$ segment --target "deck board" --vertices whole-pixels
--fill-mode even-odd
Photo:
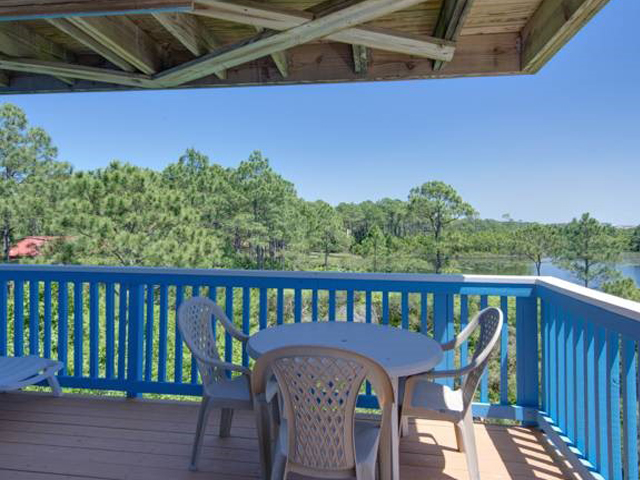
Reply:
[[[241,480],[257,479],[259,474],[256,439],[251,413],[236,414],[231,438],[223,439],[217,437],[217,415],[212,415],[206,438],[199,473],[188,472],[187,466],[197,413],[197,404],[192,402],[167,402],[66,396],[60,399],[38,394],[2,394],[0,398],[0,477],[4,480],[80,480],[84,479],[133,480],[181,480],[218,479]],[[568,477],[544,448],[539,432],[526,428],[475,424],[482,480],[512,479],[521,480],[529,479],[560,480]],[[454,431],[450,424],[420,420],[410,423],[409,435],[401,442],[401,480],[467,479],[464,455],[456,451]]]

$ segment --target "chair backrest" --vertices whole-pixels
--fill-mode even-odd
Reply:
[[[462,386],[464,410],[470,407],[482,376],[493,351],[497,345],[501,333],[503,322],[503,315],[501,310],[493,307],[489,307],[481,311],[473,321],[474,325],[473,329],[476,329],[476,321],[480,328],[480,334],[475,347],[474,354],[470,363],[474,367],[465,377]]]
[[[290,470],[307,475],[323,476],[328,472],[340,473],[355,469],[354,418],[357,398],[365,378],[370,381],[377,396],[382,412],[381,435],[390,434],[390,415],[393,398],[393,390],[388,375],[379,364],[361,355],[345,350],[312,346],[297,346],[276,349],[260,357],[254,366],[252,387],[254,394],[263,393],[268,375],[275,374],[281,391],[287,422],[288,435],[287,456]]]
[[[219,321],[225,329],[234,328],[222,309],[210,299],[205,297],[193,297],[183,302],[179,307],[177,323],[181,336],[196,359],[198,369],[202,378],[203,384],[207,385],[225,378],[225,370],[211,365],[200,360],[204,358],[221,361],[217,347],[214,326],[214,321]]]

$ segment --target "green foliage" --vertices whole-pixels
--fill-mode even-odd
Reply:
[[[636,252],[640,252],[640,225],[633,229],[632,235],[631,233],[630,246],[631,250]]]
[[[349,245],[350,240],[340,217],[332,206],[322,201],[317,201],[312,203],[308,203],[304,208],[307,227],[306,236],[309,242],[309,247],[313,250],[318,250],[322,252],[324,257],[324,270],[328,269],[329,265],[329,254],[345,250]]]
[[[580,219],[575,219],[563,228],[562,239],[555,260],[564,268],[570,271],[587,287],[596,280],[606,280],[612,274],[612,264],[618,260],[623,250],[623,246],[613,227],[599,222],[586,212]]]
[[[0,234],[2,238],[2,253],[4,261],[8,261],[11,244],[17,236],[41,234],[48,228],[48,223],[53,217],[56,202],[59,197],[60,181],[70,174],[70,168],[68,164],[56,161],[57,151],[48,135],[43,129],[30,127],[25,113],[15,105],[3,104],[0,108]]]
[[[604,283],[601,288],[604,292],[624,298],[632,301],[640,302],[640,288],[637,287],[633,279],[629,278],[620,278],[615,280]]]
[[[198,211],[191,206],[184,191],[168,186],[160,173],[113,161],[106,169],[78,173],[68,182],[59,229],[73,239],[61,245],[54,245],[52,253],[54,261],[73,258],[74,262],[129,266],[151,266],[214,267],[220,263],[221,253],[218,242],[200,223]]]
[[[541,266],[544,259],[552,256],[557,251],[560,242],[558,230],[554,226],[535,224],[531,224],[514,232],[513,239],[513,248],[515,253],[524,257],[534,263],[538,277],[541,273]]]
[[[450,260],[460,243],[458,239],[450,235],[447,230],[450,225],[460,218],[473,217],[476,213],[472,206],[463,201],[460,195],[451,186],[439,181],[432,181],[412,189],[409,195],[409,210],[410,214],[422,231],[426,233],[429,238],[424,240],[428,250],[433,252],[432,257],[436,273],[441,273]]]

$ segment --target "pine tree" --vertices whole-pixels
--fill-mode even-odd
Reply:
[[[15,105],[3,104],[0,108],[0,232],[2,244],[2,254],[5,262],[9,260],[9,250],[16,234],[28,235],[49,233],[50,219],[55,215],[53,205],[59,197],[60,180],[70,174],[70,168],[68,164],[56,161],[57,151],[47,133],[39,128],[30,127],[25,113]]]
[[[601,223],[586,213],[578,219],[574,219],[564,227],[562,242],[555,260],[559,265],[571,272],[587,287],[593,282],[599,280],[605,280],[611,276],[612,266],[620,257],[623,249],[623,245],[612,226]]]

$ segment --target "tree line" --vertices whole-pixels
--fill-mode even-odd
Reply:
[[[104,168],[88,171],[76,171],[68,164],[59,160],[52,140],[44,130],[31,127],[23,110],[8,103],[0,106],[0,225],[3,259],[8,262],[10,246],[22,236],[45,235],[57,237],[36,261],[48,263],[298,270],[333,269],[386,272],[483,273],[468,260],[484,255],[492,266],[502,264],[506,258],[527,259],[539,272],[543,261],[549,258],[572,273],[584,286],[599,285],[612,293],[640,299],[634,280],[619,277],[612,268],[624,251],[640,251],[640,227],[625,230],[600,222],[587,213],[563,225],[557,225],[480,219],[475,209],[451,186],[439,181],[429,181],[410,190],[406,200],[386,199],[333,206],[323,201],[306,201],[297,194],[295,186],[273,170],[268,160],[257,150],[233,169],[216,164],[202,153],[190,148],[174,163],[159,171],[115,161]]]

